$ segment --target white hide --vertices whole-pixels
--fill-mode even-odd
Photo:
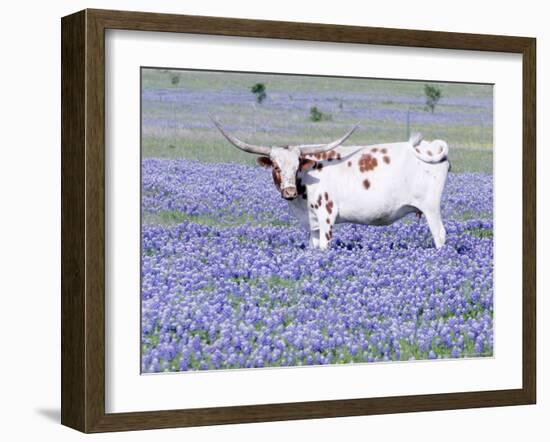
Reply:
[[[310,232],[310,246],[326,249],[332,237],[332,225],[340,223],[354,223],[372,225],[388,225],[412,212],[421,212],[425,215],[437,249],[445,243],[445,230],[441,219],[440,210],[441,197],[449,168],[447,143],[440,140],[429,142],[411,138],[409,142],[382,144],[367,146],[341,146],[333,150],[340,155],[340,159],[318,161],[323,167],[298,172],[298,176],[307,189],[307,200],[300,197],[289,202],[292,211]],[[359,161],[364,154],[370,154],[376,161],[376,166],[372,170],[360,171]],[[333,201],[330,210],[327,206],[329,201]],[[368,179],[368,188],[364,183]],[[385,156],[390,162],[384,161]]]

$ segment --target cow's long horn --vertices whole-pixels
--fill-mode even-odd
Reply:
[[[329,151],[337,147],[346,141],[353,133],[359,126],[357,123],[351,130],[342,137],[330,143],[326,144],[299,145],[295,146],[301,150],[302,155],[310,155],[324,152]]]
[[[246,143],[227,133],[223,128],[220,123],[216,121],[213,117],[210,117],[212,121],[224,137],[232,144],[236,147],[244,151],[255,154],[261,155],[265,155],[269,156],[271,149],[270,147],[253,145]]]

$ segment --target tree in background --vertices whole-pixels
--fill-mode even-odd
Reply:
[[[437,104],[442,96],[442,92],[438,87],[426,84],[425,83],[424,89],[426,97],[426,110],[430,110],[433,114]]]
[[[266,88],[265,84],[261,83],[256,83],[251,87],[251,91],[256,97],[257,103],[261,104],[266,97],[267,99]]]
[[[325,113],[320,110],[315,106],[314,106],[310,108],[310,120],[314,122],[332,120],[332,115],[330,114]]]

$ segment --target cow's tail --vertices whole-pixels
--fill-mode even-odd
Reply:
[[[423,141],[421,134],[415,133],[408,139],[417,158],[427,163],[438,163],[447,160],[449,149],[446,142],[438,139],[431,142]]]

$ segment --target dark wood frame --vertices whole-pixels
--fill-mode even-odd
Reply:
[[[62,358],[61,423],[84,432],[98,432],[301,419],[529,404],[536,402],[536,107],[536,40],[532,38],[286,22],[99,10],[84,10],[62,19],[62,269],[61,336]],[[523,64],[523,353],[523,383],[521,389],[290,403],[106,414],[105,409],[105,271],[104,267],[105,233],[105,82],[105,29],[118,29],[353,43],[515,53],[522,54]]]

